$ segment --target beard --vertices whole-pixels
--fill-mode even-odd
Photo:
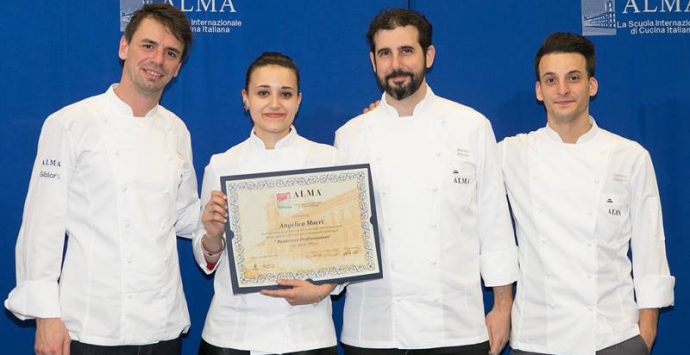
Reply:
[[[378,84],[385,92],[394,98],[399,101],[408,97],[415,93],[420,87],[424,79],[425,75],[424,71],[416,73],[400,70],[395,70],[382,78],[377,75]],[[410,77],[409,83],[395,83],[389,84],[391,78],[397,77],[398,78],[406,76]]]

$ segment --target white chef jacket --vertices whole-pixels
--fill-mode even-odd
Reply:
[[[200,267],[209,275],[215,270],[214,285],[214,294],[201,337],[208,343],[220,347],[264,353],[283,353],[301,351],[335,346],[337,342],[333,323],[330,296],[315,304],[291,306],[285,299],[271,297],[255,293],[234,295],[232,289],[230,271],[226,249],[213,270],[208,269],[203,253],[201,240],[205,232],[203,228],[193,236],[193,248],[195,257]],[[221,191],[220,177],[224,176],[309,168],[332,166],[337,163],[336,150],[331,146],[315,143],[298,135],[295,128],[291,127],[290,133],[277,142],[274,149],[266,149],[264,143],[253,132],[247,140],[222,153],[213,155],[205,169],[202,187],[202,201],[204,205],[209,201],[212,191]]]
[[[178,117],[161,106],[156,106],[143,117],[134,117],[131,108],[116,96],[112,85],[105,93],[67,106],[48,117],[42,129],[16,248],[16,285],[4,303],[19,319],[61,317],[72,339],[96,345],[140,345],[176,338],[188,329],[190,323],[179,271],[175,234],[190,236],[197,228],[200,209],[188,130]],[[65,234],[69,237],[62,267]]]
[[[356,347],[416,349],[476,344],[487,340],[481,280],[489,287],[511,284],[517,279],[517,254],[497,155],[495,138],[489,122],[485,117],[473,109],[437,96],[427,86],[427,95],[415,108],[411,117],[399,117],[397,111],[387,103],[385,93],[378,108],[351,120],[336,132],[336,146],[348,163],[371,163],[382,253],[383,279],[350,284],[346,296],[342,342]]]
[[[513,309],[511,347],[525,351],[564,354],[590,354],[639,334],[638,324],[639,308],[657,308],[673,304],[674,277],[670,276],[666,256],[660,202],[655,175],[648,152],[638,144],[599,128],[591,118],[592,128],[574,144],[563,143],[559,135],[548,126],[530,133],[507,138],[499,145],[506,185],[516,225],[519,249],[520,275]],[[628,256],[629,244],[632,248],[632,266]]]

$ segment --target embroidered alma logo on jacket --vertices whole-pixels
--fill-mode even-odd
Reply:
[[[43,161],[42,159],[41,165],[45,167],[51,166],[54,167],[61,167],[61,163],[59,160],[53,159],[44,159]]]
[[[45,167],[46,168],[50,168],[52,167],[59,168],[61,167],[61,163],[59,160],[55,159],[43,159],[41,162],[41,166]],[[60,179],[60,174],[44,170],[39,171],[39,177],[43,178],[56,179]]]
[[[614,216],[621,216],[621,212],[620,209],[612,208],[608,208],[608,214]],[[607,204],[611,204],[615,202],[610,198],[609,197],[606,201]]]
[[[453,181],[455,184],[468,185],[471,183],[471,177],[467,176],[462,176],[459,171],[454,169],[453,172]]]

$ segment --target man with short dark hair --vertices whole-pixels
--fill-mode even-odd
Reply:
[[[514,354],[576,354],[625,355],[648,354],[655,339],[659,307],[673,305],[674,278],[670,274],[666,257],[660,201],[655,175],[649,153],[637,143],[599,128],[589,113],[589,100],[599,91],[595,74],[595,47],[586,37],[568,33],[555,33],[546,38],[535,59],[536,96],[545,106],[547,118],[546,128],[504,139],[499,146],[506,186],[513,213],[519,246],[520,273],[514,307],[511,345]],[[627,255],[632,251],[632,264]]]
[[[189,22],[181,11],[168,4],[146,5],[135,13],[120,42],[119,56],[123,63],[121,80],[103,93],[68,106],[49,116],[43,125],[16,248],[17,283],[4,305],[20,319],[36,319],[36,354],[137,354],[144,350],[147,354],[175,354],[181,351],[180,335],[189,328],[190,322],[180,276],[175,235],[191,236],[197,227],[200,209],[188,130],[177,116],[158,104],[165,87],[178,73],[191,43],[192,36]],[[65,234],[68,240],[63,262]]]
[[[371,45],[370,60],[378,81],[384,92],[379,107],[351,120],[337,131],[335,144],[349,163],[369,163],[372,171],[381,242],[384,279],[350,284],[347,291],[342,338],[346,354],[402,354],[412,350],[427,354],[496,354],[504,347],[509,333],[513,283],[517,276],[517,254],[497,155],[495,138],[489,122],[482,114],[466,106],[436,96],[426,82],[425,73],[434,63],[435,49],[431,42],[432,26],[423,15],[405,8],[381,11],[372,21],[367,36]],[[481,279],[494,290],[494,307],[485,318]]]

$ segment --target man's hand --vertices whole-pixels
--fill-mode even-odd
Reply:
[[[375,100],[377,101],[372,102],[369,106],[363,109],[362,113],[366,113],[375,109],[380,104],[380,100]]]
[[[639,321],[640,335],[644,341],[650,353],[657,334],[657,327],[659,310],[655,308],[651,308],[647,309],[639,309]]]
[[[227,217],[227,203],[225,195],[219,191],[212,191],[212,193],[209,200],[205,206],[202,215],[202,222],[208,237],[212,238],[217,240],[223,233]]]
[[[283,298],[291,305],[300,305],[316,303],[329,296],[331,291],[335,288],[336,284],[331,284],[315,285],[308,281],[291,279],[289,280],[277,280],[278,284],[282,286],[289,286],[290,288],[274,290],[261,290],[261,294],[272,297]]]
[[[494,355],[498,355],[505,346],[509,339],[511,322],[511,312],[513,299],[512,294],[512,283],[511,285],[499,286],[493,288],[494,298],[494,305],[492,309],[487,315],[486,320],[486,324],[489,336],[490,349],[489,354]]]
[[[71,339],[63,321],[59,318],[40,318],[36,320],[36,333],[34,350],[37,355],[70,355],[70,345]]]

